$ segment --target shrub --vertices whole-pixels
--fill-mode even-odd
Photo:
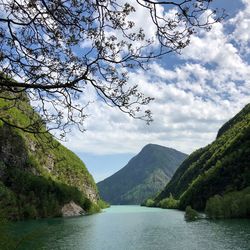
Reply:
[[[185,220],[188,221],[193,221],[198,219],[199,217],[199,215],[197,211],[193,209],[192,208],[191,206],[187,206],[185,212]]]
[[[159,202],[159,206],[162,208],[169,209],[178,209],[179,205],[179,201],[173,198],[172,194],[171,193],[169,197],[164,199]]]
[[[99,199],[97,205],[98,203],[98,206],[102,209],[104,209],[110,207],[110,204],[105,201],[101,199]]]
[[[148,207],[154,207],[155,205],[154,200],[149,198],[148,200],[147,198],[145,205]]]

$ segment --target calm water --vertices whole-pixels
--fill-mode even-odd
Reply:
[[[18,249],[35,249],[96,250],[162,250],[211,250],[237,250],[243,249],[250,250],[250,220],[235,220],[213,221],[202,220],[194,222],[185,223],[183,212],[172,210],[165,210],[154,208],[145,208],[137,206],[113,206],[102,213],[90,216],[65,219],[56,219],[32,221],[16,223],[10,227],[12,232],[15,237],[26,236]]]

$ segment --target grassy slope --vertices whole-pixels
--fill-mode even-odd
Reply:
[[[250,186],[250,103],[243,110],[221,128],[218,133],[217,139],[211,144],[192,153],[182,164],[178,169],[171,180],[155,200],[157,203],[164,198],[168,197],[171,193],[175,198],[180,200],[180,208],[184,210],[187,205],[191,205],[194,209],[203,210],[208,199],[216,194],[223,194],[230,191],[241,190],[249,186]]]

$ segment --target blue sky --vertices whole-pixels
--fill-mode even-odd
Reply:
[[[97,182],[109,176],[125,165],[131,157],[138,153],[142,147],[149,143],[155,143],[174,148],[183,152],[188,153],[211,142],[215,137],[217,131],[222,124],[234,115],[250,101],[250,1],[246,0],[214,0],[214,4],[225,9],[228,15],[227,19],[222,23],[214,25],[210,32],[201,32],[193,37],[190,46],[183,51],[181,55],[168,55],[164,58],[150,64],[150,70],[145,72],[139,70],[130,74],[130,80],[132,84],[137,84],[145,94],[155,97],[155,101],[149,106],[153,113],[154,122],[149,126],[142,121],[134,120],[115,109],[107,107],[97,99],[93,90],[87,90],[85,95],[94,101],[88,108],[89,115],[85,123],[86,132],[82,134],[76,129],[68,136],[68,141],[64,144],[75,152],[85,163]],[[137,15],[138,20],[147,20],[145,13],[141,12]]]

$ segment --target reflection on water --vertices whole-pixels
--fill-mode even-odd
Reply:
[[[183,212],[172,210],[164,210],[156,208],[148,208],[136,206],[113,206],[99,214],[83,217],[64,219],[54,219],[20,222],[11,225],[11,233],[17,240],[23,238],[19,245],[19,250],[35,249],[96,250],[159,250],[163,249],[172,250],[198,250],[203,249],[210,250],[250,250],[250,220],[223,220],[213,221],[203,220],[187,223],[184,219]]]

